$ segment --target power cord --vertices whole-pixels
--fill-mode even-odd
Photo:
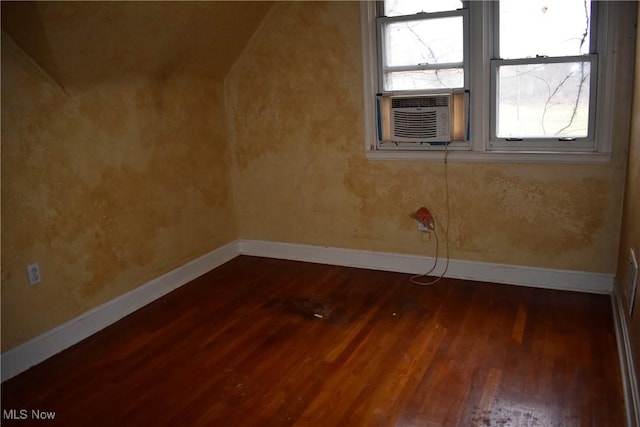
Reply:
[[[449,249],[449,237],[450,215],[449,187],[448,178],[448,146],[445,145],[444,167],[445,189],[446,220],[445,235],[446,262],[444,271],[440,275],[439,277],[429,281],[423,281],[418,279],[426,277],[435,270],[438,262],[439,241],[436,231],[435,218],[434,221],[434,226],[432,230],[436,240],[436,251],[433,266],[425,273],[412,276],[410,280],[412,284],[422,286],[429,286],[437,283],[444,277],[448,270],[450,258]]]

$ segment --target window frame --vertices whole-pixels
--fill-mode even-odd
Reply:
[[[528,58],[513,58],[503,59],[499,51],[500,41],[500,2],[496,1],[492,6],[492,39],[490,67],[490,83],[491,87],[490,100],[491,111],[490,126],[490,135],[487,150],[509,150],[518,151],[527,150],[592,152],[596,151],[595,128],[597,106],[598,78],[598,35],[600,28],[598,24],[598,2],[591,1],[589,37],[589,53],[582,55],[548,56],[539,56]],[[554,64],[566,62],[590,62],[590,80],[588,130],[586,137],[566,139],[557,137],[518,137],[510,138],[497,136],[498,112],[498,74],[500,66],[540,64]]]
[[[455,10],[436,12],[425,12],[408,15],[400,15],[388,17],[379,15],[383,13],[384,1],[377,1],[376,5],[377,17],[376,15],[377,67],[377,93],[381,93],[387,95],[396,95],[425,94],[442,93],[446,91],[460,91],[469,89],[469,75],[470,71],[469,62],[469,12],[467,7]],[[447,18],[458,17],[462,18],[462,24],[463,58],[462,62],[443,63],[435,65],[429,64],[417,64],[413,66],[405,66],[387,67],[384,58],[384,27],[388,24],[401,22],[420,21],[424,21]],[[395,68],[395,71],[407,71],[449,69],[461,68],[463,72],[463,87],[458,87],[423,89],[401,90],[385,90],[385,71],[390,68]]]
[[[579,56],[549,57],[520,59],[491,59],[491,107],[490,134],[488,149],[509,150],[580,151],[595,151],[595,119],[596,115],[598,54],[589,54],[591,55]],[[497,94],[498,68],[502,66],[521,65],[566,63],[567,62],[590,62],[590,73],[594,78],[590,79],[589,117],[587,136],[579,138],[541,137],[501,137],[497,136],[498,113]]]
[[[425,151],[378,150],[376,146],[377,132],[375,104],[378,85],[378,56],[377,19],[378,7],[375,2],[360,2],[364,93],[365,135],[365,154],[370,159],[441,160],[446,157],[453,161],[563,163],[603,163],[611,161],[614,111],[614,93],[616,86],[614,79],[605,77],[616,75],[620,55],[615,55],[621,33],[617,26],[625,10],[616,3],[598,2],[598,21],[596,25],[598,58],[600,65],[597,71],[597,97],[598,107],[595,112],[594,147],[589,151],[580,147],[562,151],[556,148],[520,147],[509,149],[496,143],[491,136],[491,84],[491,66],[494,38],[494,9],[491,2],[473,2],[469,2],[469,70],[468,74],[470,93],[470,138],[467,149],[448,151],[446,147],[442,149]]]

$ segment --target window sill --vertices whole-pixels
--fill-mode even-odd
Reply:
[[[609,162],[612,157],[612,153],[600,153],[592,152],[586,153],[580,152],[541,152],[475,151],[452,151],[447,151],[447,160],[457,162],[515,163],[580,164],[603,164]],[[381,150],[377,151],[366,151],[367,160],[390,160],[413,161],[444,161],[445,155],[445,150],[431,151],[402,151]]]

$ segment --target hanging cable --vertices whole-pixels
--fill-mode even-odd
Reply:
[[[444,277],[448,270],[450,257],[449,254],[449,241],[450,219],[449,183],[448,182],[448,145],[445,145],[444,168],[445,190],[446,223],[445,230],[445,240],[446,262],[444,271],[436,278],[429,281],[423,281],[418,279],[426,277],[435,270],[438,262],[439,240],[435,229],[436,227],[435,222],[432,230],[436,240],[436,249],[434,262],[432,267],[425,273],[412,276],[410,280],[412,284],[423,286],[429,286],[434,284],[441,280]]]

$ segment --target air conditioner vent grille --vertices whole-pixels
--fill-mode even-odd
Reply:
[[[401,108],[438,107],[447,107],[449,104],[449,96],[433,96],[429,97],[424,97],[402,98],[392,98],[392,108]]]
[[[432,111],[417,112],[395,111],[393,117],[394,133],[396,137],[415,139],[421,139],[436,138],[438,135],[438,128],[437,115],[436,111]]]

